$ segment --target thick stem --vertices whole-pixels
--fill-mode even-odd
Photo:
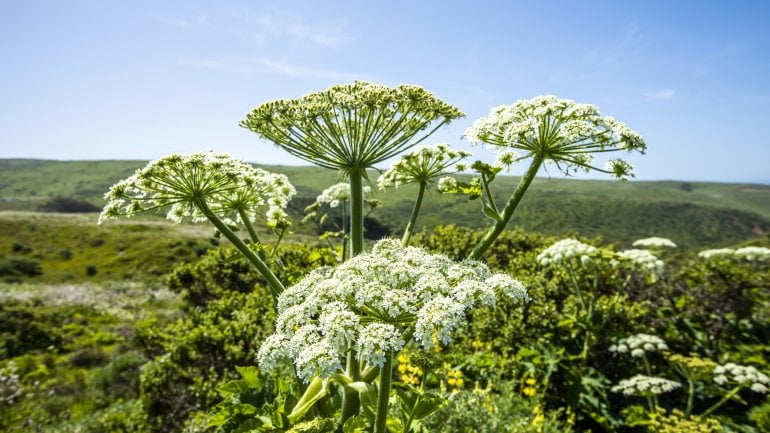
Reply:
[[[385,364],[381,367],[379,377],[379,385],[377,401],[377,409],[375,417],[375,426],[374,433],[382,433],[386,432],[386,424],[388,409],[389,397],[392,379],[392,372],[393,354],[387,354],[385,357]]]
[[[536,154],[530,166],[521,179],[518,185],[506,206],[503,210],[500,221],[495,222],[484,237],[473,249],[468,258],[478,261],[481,257],[500,235],[507,225],[511,218],[514,212],[540,168],[544,160],[542,155]]]
[[[354,257],[363,252],[364,245],[363,238],[363,206],[364,202],[363,195],[363,177],[360,170],[350,171],[350,222],[351,244],[351,257]]]
[[[409,242],[417,220],[421,207],[427,183],[426,181],[420,181],[419,186],[418,195],[411,214],[410,219],[406,228],[402,240],[402,244],[404,247],[408,246]]]
[[[195,204],[199,209],[215,227],[218,230],[229,240],[262,275],[267,281],[275,301],[285,288],[281,282],[258,255],[252,250],[214,213],[203,199],[196,199]]]
[[[351,243],[351,258],[363,252],[363,178],[362,173],[358,170],[351,170],[350,175],[350,221]],[[346,388],[343,392],[343,397],[341,417],[341,424],[358,412],[359,401],[358,395],[354,390]],[[346,373],[352,380],[357,381],[360,379],[360,367],[357,358],[355,349],[351,346],[346,361]]]

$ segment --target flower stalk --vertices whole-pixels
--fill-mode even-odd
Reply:
[[[420,182],[418,188],[418,192],[417,196],[410,218],[403,235],[402,240],[402,246],[408,246],[420,212],[425,191],[427,186],[427,182]]]
[[[389,397],[392,381],[393,353],[389,353],[385,355],[385,360],[380,369],[377,402],[375,418],[375,424],[374,433],[385,433],[388,410]]]

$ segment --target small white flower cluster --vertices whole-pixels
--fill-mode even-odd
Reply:
[[[759,393],[767,393],[770,382],[770,378],[766,375],[760,372],[754,366],[745,366],[732,363],[718,366],[714,369],[714,381],[720,385],[732,382],[741,385],[746,385],[753,391]]]
[[[456,179],[450,176],[446,176],[439,179],[437,186],[440,192],[444,193],[447,192],[452,192],[456,191],[458,187],[458,183]]]
[[[284,175],[271,173],[224,154],[204,152],[192,154],[172,154],[153,161],[130,177],[115,184],[105,195],[107,203],[99,217],[99,223],[122,216],[129,216],[162,208],[169,208],[166,218],[178,222],[187,219],[198,221],[207,220],[200,207],[202,201],[216,214],[226,220],[240,220],[242,213],[252,219],[264,211],[268,225],[274,226],[287,222],[285,208],[296,191]]]
[[[664,266],[664,262],[658,258],[648,250],[644,249],[632,249],[618,252],[617,255],[621,260],[625,260],[631,263],[635,267],[653,274],[660,274],[663,270]]]
[[[6,366],[0,369],[0,407],[13,404],[22,397],[23,393],[20,384],[20,378],[18,374],[18,370],[14,362],[10,361]]]
[[[770,260],[770,248],[749,246],[736,249],[727,248],[713,249],[701,251],[698,255],[702,258],[707,259],[718,257],[733,257],[750,261],[766,261]]]
[[[447,172],[454,165],[453,171],[463,171],[468,167],[459,161],[471,155],[467,152],[462,150],[451,150],[447,144],[439,144],[432,146],[421,146],[403,156],[378,178],[378,188],[383,189],[390,187],[398,188],[403,185],[414,183],[430,182]]]
[[[644,396],[657,395],[672,391],[682,385],[678,382],[658,377],[653,377],[642,375],[636,375],[629,379],[621,380],[617,385],[612,387],[611,390],[626,395],[639,395]]]
[[[633,242],[632,246],[639,248],[677,248],[677,245],[672,241],[666,238],[658,237],[648,237],[650,238],[639,239]]]
[[[626,353],[630,352],[631,356],[636,357],[642,357],[647,353],[659,351],[667,351],[668,347],[664,340],[657,336],[641,333],[622,339],[620,339],[617,344],[610,346],[609,351],[619,353]]]
[[[263,369],[272,369],[283,359],[293,360],[300,377],[307,380],[317,374],[325,378],[341,371],[343,361],[351,346],[355,347],[358,359],[372,365],[382,365],[386,355],[398,353],[404,346],[409,333],[425,347],[432,347],[435,336],[441,344],[449,343],[455,330],[465,322],[466,311],[478,305],[495,305],[497,295],[524,301],[529,299],[522,283],[504,274],[494,274],[483,263],[474,261],[455,262],[443,255],[430,254],[416,247],[402,247],[399,241],[388,239],[377,242],[370,253],[359,255],[334,268],[326,267],[314,270],[298,283],[284,291],[278,299],[276,331],[266,339],[259,351],[258,360]]]
[[[579,259],[582,263],[587,264],[592,260],[592,256],[598,252],[597,248],[583,243],[574,239],[568,238],[557,242],[547,248],[537,256],[537,260],[544,266],[553,265],[558,265],[564,261],[575,258]]]
[[[622,123],[609,116],[602,117],[597,107],[549,95],[540,96],[527,100],[519,100],[511,105],[494,107],[488,116],[478,119],[464,134],[465,138],[475,145],[483,141],[502,153],[514,149],[526,152],[522,157],[527,157],[537,154],[554,163],[561,169],[567,173],[579,170],[596,170],[603,171],[624,179],[633,175],[631,165],[620,159],[610,160],[603,170],[592,165],[593,154],[621,150],[645,152],[646,145],[642,137]]]
[[[347,202],[350,198],[351,191],[350,190],[350,183],[342,182],[331,186],[323,190],[321,194],[317,196],[316,201],[318,203],[326,203],[332,208],[336,208],[342,203]],[[366,195],[371,192],[371,187],[367,186],[363,186],[363,191]]]

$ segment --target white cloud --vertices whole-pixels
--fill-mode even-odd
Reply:
[[[252,31],[248,35],[258,43],[268,43],[278,40],[282,40],[297,44],[309,44],[330,47],[335,47],[343,45],[353,39],[347,32],[347,23],[343,20],[329,20],[323,21],[309,20],[299,15],[283,11],[261,12],[239,11],[232,16],[246,22]]]

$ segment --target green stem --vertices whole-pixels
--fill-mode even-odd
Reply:
[[[386,423],[388,411],[389,396],[391,387],[392,377],[393,354],[386,354],[384,365],[381,367],[379,377],[379,384],[377,400],[377,406],[375,418],[375,426],[374,433],[386,433]]]
[[[261,245],[261,242],[251,222],[246,213],[243,209],[239,209],[238,212],[240,217],[250,236],[252,243]]]
[[[502,213],[500,221],[495,222],[484,237],[473,249],[468,258],[475,260],[479,260],[482,256],[500,235],[510,220],[514,212],[540,168],[544,160],[542,155],[536,154],[530,166],[521,179],[518,185]]]
[[[261,259],[214,213],[203,199],[201,198],[195,200],[195,204],[198,208],[207,218],[245,257],[248,261],[254,265],[266,280],[275,301],[278,297],[285,289],[284,286],[262,259]]]
[[[417,220],[421,207],[427,183],[426,181],[421,181],[419,184],[419,188],[417,198],[412,211],[410,219],[404,233],[402,240],[402,244],[404,247],[408,246],[409,242]]]
[[[694,381],[688,377],[688,396],[685,413],[685,417],[689,418],[692,412],[694,403],[694,396],[695,392]]]
[[[363,179],[362,172],[359,170],[350,171],[350,222],[351,244],[351,257],[354,257],[363,252],[363,206],[364,202],[363,197]]]
[[[738,385],[720,400],[709,408],[699,416],[702,418],[705,418],[710,415],[723,404],[729,400],[739,392],[742,387]]]

